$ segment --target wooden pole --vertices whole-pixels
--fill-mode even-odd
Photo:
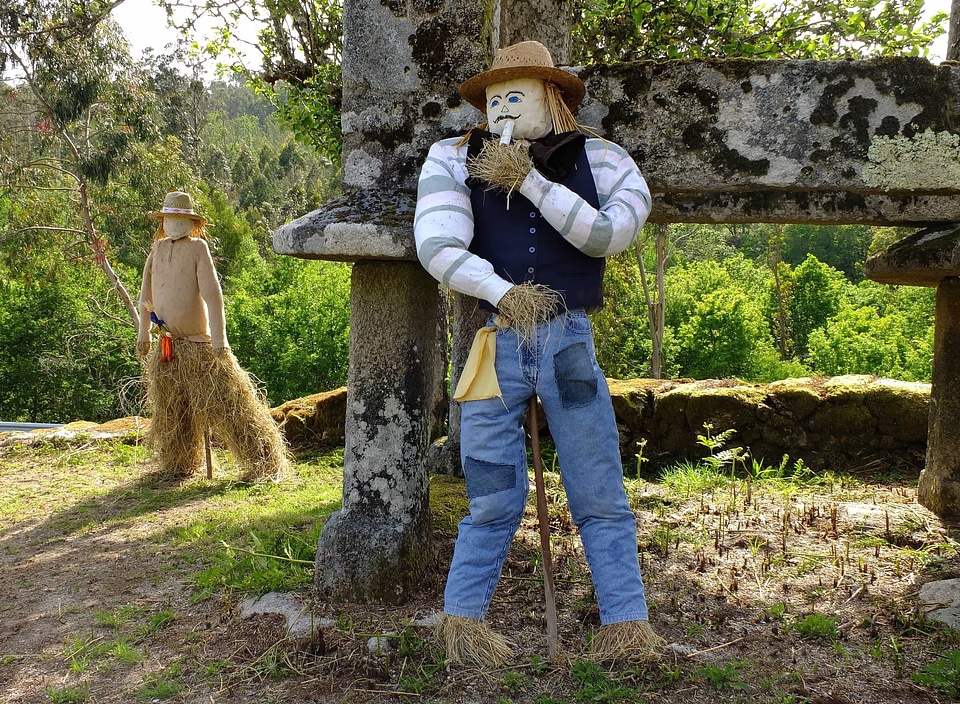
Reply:
[[[204,432],[206,467],[206,475],[208,480],[212,480],[213,476],[211,445],[211,435],[210,430],[208,427]]]
[[[529,412],[530,432],[535,475],[535,482],[537,498],[537,510],[541,548],[545,590],[548,647],[550,663],[556,663],[558,658],[558,632],[556,602],[553,575],[548,511],[540,450],[537,407],[537,397],[533,396],[530,401]]]

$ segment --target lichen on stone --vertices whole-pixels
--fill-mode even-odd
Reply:
[[[868,152],[868,161],[863,168],[863,180],[871,187],[893,190],[949,190],[960,191],[960,135],[944,131],[925,130],[911,137],[901,136],[878,136],[874,138]]]

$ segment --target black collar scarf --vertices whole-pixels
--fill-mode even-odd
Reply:
[[[535,167],[546,178],[554,182],[563,182],[575,167],[586,140],[586,136],[577,130],[558,134],[552,132],[543,138],[530,142],[529,153]],[[499,136],[475,127],[469,135],[467,158],[470,159],[478,156],[485,142],[489,140],[499,140]],[[466,185],[471,188],[484,185],[479,179],[471,177],[466,180]]]

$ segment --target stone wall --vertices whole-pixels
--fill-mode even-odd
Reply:
[[[677,381],[640,380],[610,381],[611,391],[621,433],[621,449],[625,464],[633,461],[643,441],[642,455],[654,467],[705,456],[707,452],[696,436],[705,434],[705,424],[710,424],[713,437],[729,429],[736,431],[725,447],[743,447],[751,456],[768,464],[778,464],[784,454],[815,469],[854,469],[876,461],[887,467],[922,468],[926,446],[930,384],[902,382],[870,376],[844,376],[818,379],[792,379],[765,384],[744,383],[735,380]]]
[[[625,467],[635,465],[641,442],[647,470],[682,460],[703,457],[707,450],[697,442],[709,423],[714,436],[731,429],[736,432],[726,446],[747,448],[753,457],[777,465],[785,453],[793,461],[801,459],[813,469],[853,469],[877,461],[888,467],[920,469],[925,455],[930,384],[893,381],[869,376],[845,376],[832,378],[792,379],[763,384],[724,380],[695,381],[638,379],[609,381],[621,439],[621,450]],[[346,391],[341,390],[288,403],[273,412],[295,446],[320,441],[324,444],[343,442],[342,409]]]

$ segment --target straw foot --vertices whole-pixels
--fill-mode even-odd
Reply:
[[[513,655],[513,645],[509,640],[490,629],[488,625],[481,621],[464,617],[445,614],[437,626],[436,634],[446,652],[446,657],[449,662],[472,666],[481,669],[494,669],[503,665]]]
[[[654,632],[647,620],[635,620],[601,626],[592,639],[587,658],[599,663],[612,663],[616,662],[635,663],[653,660],[660,656],[665,644],[664,640]]]

